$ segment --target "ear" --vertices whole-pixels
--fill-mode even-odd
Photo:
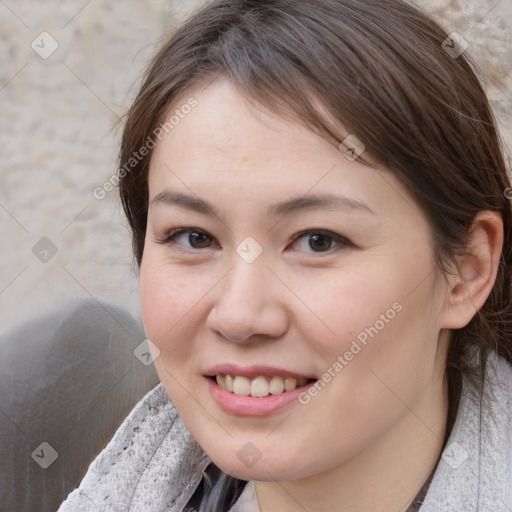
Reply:
[[[456,257],[457,272],[453,275],[448,276],[449,288],[441,320],[441,327],[448,329],[459,329],[467,325],[476,313],[484,304],[490,294],[495,282],[503,245],[503,223],[500,213],[488,211],[482,211],[477,214],[471,228],[466,253]]]

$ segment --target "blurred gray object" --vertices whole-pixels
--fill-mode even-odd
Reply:
[[[64,309],[31,321],[2,335],[0,339],[0,511],[5,512],[54,512],[66,497],[80,482],[90,463],[103,448],[132,408],[159,380],[153,365],[136,357],[134,351],[143,341],[145,337],[139,324],[126,311],[92,300],[78,300]]]

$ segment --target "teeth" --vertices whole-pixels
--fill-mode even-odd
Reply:
[[[251,393],[251,382],[246,378],[242,376],[235,376],[233,384],[233,391],[235,394],[247,396]]]
[[[217,375],[216,377],[216,381],[220,388],[227,390],[226,381],[226,379],[224,375]]]
[[[284,386],[286,391],[290,391],[296,389],[297,385],[297,380],[294,378],[286,378]]]
[[[252,379],[250,386],[250,392],[251,396],[256,397],[266,397],[269,393],[269,385],[266,378],[262,376]]]
[[[270,378],[263,376],[259,376],[255,378],[251,379],[241,376],[234,376],[228,374],[224,375],[216,375],[216,383],[223,389],[232,392],[237,395],[259,397],[265,397],[270,394],[275,395],[288,391],[292,391],[298,387],[304,386],[309,380],[305,378],[296,379],[292,377],[284,378],[280,376],[273,376]]]
[[[279,394],[283,392],[285,388],[285,386],[283,378],[276,376],[277,377],[272,377],[269,384],[269,392],[272,394]]]

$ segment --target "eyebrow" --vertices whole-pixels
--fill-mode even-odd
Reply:
[[[268,214],[274,216],[283,216],[297,211],[313,209],[330,209],[334,208],[350,210],[357,210],[375,215],[375,212],[367,205],[363,202],[353,198],[328,194],[315,194],[313,195],[305,195],[272,205],[268,209]],[[200,213],[208,215],[212,214],[220,218],[220,213],[212,204],[205,200],[178,192],[174,192],[169,190],[165,190],[151,199],[151,204],[158,204],[175,205]]]

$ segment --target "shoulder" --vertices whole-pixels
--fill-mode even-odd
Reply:
[[[93,503],[99,511],[129,511],[144,510],[148,512],[180,511],[201,480],[202,471],[210,461],[194,439],[184,424],[160,383],[153,389],[134,407],[105,448],[91,464],[78,489],[72,492],[61,506],[59,512],[76,512],[90,510]]]
[[[486,370],[486,376],[482,387],[465,376],[463,390],[455,424],[440,459],[424,502],[420,512],[436,512],[440,510],[448,512],[486,510],[497,512],[508,512],[512,497],[512,366],[508,361],[493,354],[489,358]]]

